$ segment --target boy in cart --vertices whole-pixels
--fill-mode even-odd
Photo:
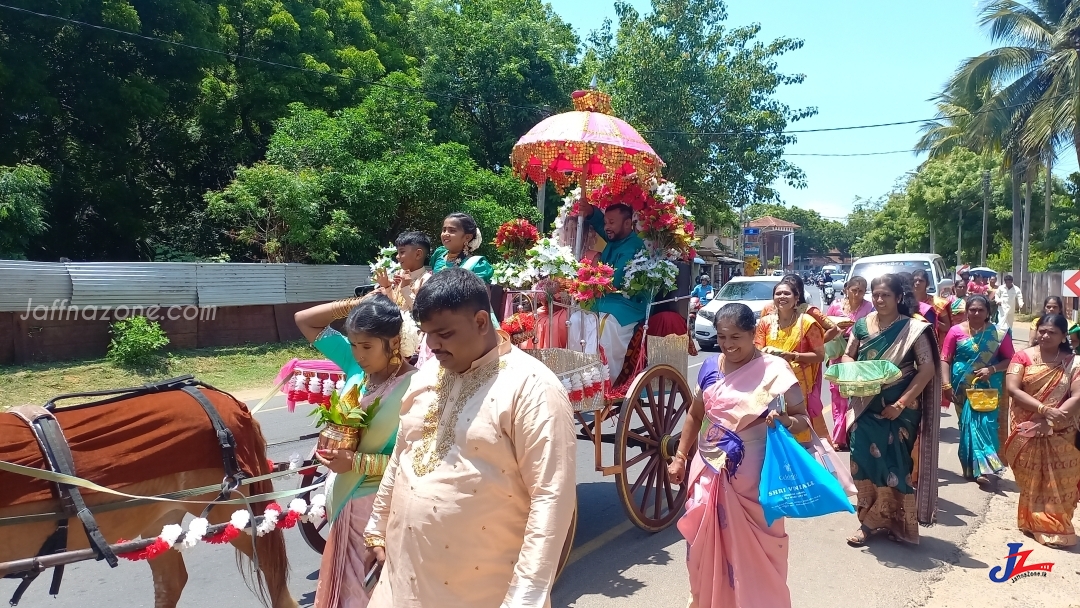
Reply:
[[[431,241],[424,233],[416,231],[408,231],[399,234],[395,242],[397,250],[397,260],[403,270],[391,278],[381,268],[374,277],[379,286],[378,291],[386,295],[403,310],[411,311],[415,295],[432,274],[427,270],[426,264],[431,252]]]

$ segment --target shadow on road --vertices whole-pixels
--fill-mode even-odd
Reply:
[[[950,443],[959,443],[959,430],[954,427],[944,427],[940,429],[939,442]]]
[[[632,567],[646,565],[662,566],[671,563],[673,559],[666,548],[681,540],[681,535],[673,525],[662,532],[651,534],[635,528],[622,535],[605,548],[589,554],[568,568],[555,585],[552,596],[552,606],[568,606],[587,595],[598,595],[608,598],[629,598],[643,589],[647,582],[625,576],[625,572]]]
[[[960,516],[974,517],[976,514],[970,510],[958,504],[943,498],[939,497],[938,501],[937,524],[947,526],[962,526],[969,525],[970,522],[960,519]]]
[[[923,535],[918,546],[888,541],[884,536],[874,537],[867,545],[865,550],[875,556],[883,566],[921,572],[926,572],[934,569],[945,563],[968,569],[988,568],[987,564],[975,559],[951,542],[930,536]]]

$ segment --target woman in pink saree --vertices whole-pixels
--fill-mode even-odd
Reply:
[[[687,562],[691,589],[690,608],[790,608],[791,600],[787,584],[788,540],[782,518],[767,526],[757,495],[764,458],[767,425],[782,424],[795,434],[810,428],[801,387],[786,360],[762,353],[754,346],[755,318],[748,306],[732,303],[721,308],[715,319],[717,338],[722,354],[703,363],[695,398],[685,422],[679,448],[667,471],[671,483],[688,482],[686,512],[677,525],[689,544]],[[687,455],[696,445],[697,451],[687,473]]]

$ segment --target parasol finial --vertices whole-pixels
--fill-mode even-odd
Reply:
[[[598,77],[594,74],[592,78],[590,83],[589,88],[593,90],[596,90],[598,82]]]
[[[583,90],[575,91],[572,95],[573,104],[576,111],[596,112],[608,115],[613,115],[610,95],[608,95],[598,90]]]

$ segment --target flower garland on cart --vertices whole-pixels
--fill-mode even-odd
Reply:
[[[160,534],[145,548],[117,555],[122,558],[133,561],[153,559],[174,548],[182,552],[194,547],[200,542],[211,544],[224,544],[236,539],[243,530],[261,537],[278,529],[291,529],[301,522],[305,522],[317,525],[325,519],[325,493],[313,496],[311,504],[300,498],[293,499],[284,513],[277,503],[272,502],[266,506],[262,516],[257,516],[253,523],[249,510],[239,509],[232,514],[228,523],[211,526],[206,518],[198,517],[190,521],[186,534],[181,525],[171,524],[164,526]],[[119,539],[116,544],[122,544],[130,541]]]
[[[651,180],[649,184],[649,200],[642,209],[635,214],[635,225],[639,235],[645,242],[645,248],[632,258],[625,269],[622,289],[627,296],[646,294],[657,295],[676,290],[679,271],[676,262],[691,262],[696,256],[695,246],[699,243],[695,233],[694,219],[685,197],[677,193],[676,184],[663,180]]]

